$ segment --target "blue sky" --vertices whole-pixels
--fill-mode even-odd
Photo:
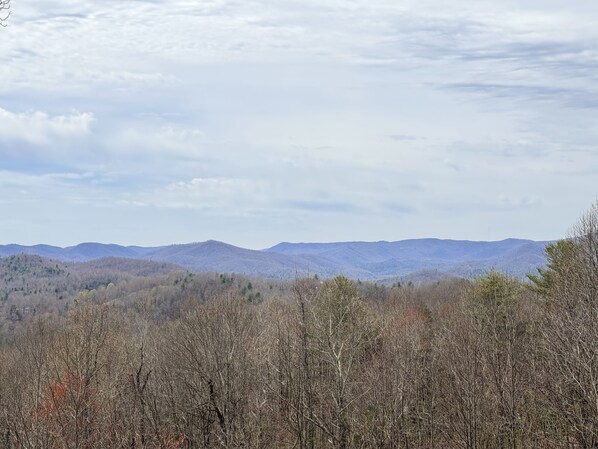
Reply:
[[[251,248],[263,248],[282,241],[391,240],[424,237],[489,240],[511,237],[551,239],[565,235],[573,222],[596,199],[598,188],[598,3],[553,1],[321,0],[104,0],[14,0],[7,28],[0,28],[0,206],[0,243],[68,245],[88,241],[151,245],[216,239]]]

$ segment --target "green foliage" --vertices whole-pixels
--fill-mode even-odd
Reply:
[[[315,321],[319,323],[320,329],[328,342],[350,341],[347,347],[357,348],[367,342],[375,339],[379,330],[376,324],[371,318],[368,308],[364,301],[360,298],[356,284],[344,276],[338,276],[324,282],[314,304],[313,312]]]
[[[473,290],[473,312],[477,322],[482,326],[483,332],[493,332],[496,336],[501,335],[505,337],[518,327],[516,316],[518,307],[518,302],[522,288],[521,283],[517,280],[493,270],[485,275],[477,279],[476,283]],[[523,332],[523,328],[515,330],[518,332]]]
[[[225,273],[221,273],[220,275],[219,273],[219,278],[222,284],[230,285],[233,283],[234,279],[233,277]]]
[[[494,270],[492,270],[485,275],[478,278],[474,288],[474,299],[483,305],[507,306],[515,301],[520,289],[520,285],[518,281]]]
[[[537,274],[528,274],[527,276],[531,283],[532,290],[543,296],[548,296],[555,288],[560,280],[564,279],[569,268],[575,256],[577,246],[574,241],[568,239],[566,240],[559,240],[554,243],[548,244],[545,249],[545,253],[548,261],[545,268],[538,268]]]
[[[327,317],[335,327],[339,327],[352,326],[357,318],[359,303],[359,298],[355,284],[344,276],[339,276],[333,279],[325,281],[317,301],[316,306],[315,313]]]
[[[247,297],[247,301],[250,303],[260,303],[262,300],[261,293],[259,292],[255,292],[257,293],[249,293]]]

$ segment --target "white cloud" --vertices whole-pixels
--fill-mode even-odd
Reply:
[[[138,229],[134,214],[126,214],[126,205],[142,206],[145,222],[187,227],[190,219],[214,218],[205,233],[220,232],[218,217],[244,216],[243,224],[265,239],[278,235],[285,240],[340,236],[367,239],[411,237],[421,235],[472,238],[519,236],[554,238],[593,197],[592,186],[598,184],[597,122],[598,96],[598,5],[587,1],[566,5],[556,0],[491,0],[442,2],[438,0],[288,0],[155,0],[149,1],[35,0],[15,3],[9,28],[2,29],[0,136],[0,163],[25,177],[0,173],[13,186],[0,194],[5,203],[20,187],[20,195],[50,212],[77,213],[67,204],[112,205],[127,228]],[[95,218],[108,231],[115,220],[103,212]],[[264,231],[264,223],[281,227],[277,234]],[[23,223],[34,220],[34,206],[29,214]],[[562,210],[557,219],[548,219],[555,210]],[[494,227],[480,225],[481,219],[494,223]],[[255,216],[279,218],[259,221]]]
[[[117,136],[118,147],[112,149],[114,152],[122,154],[130,153],[137,154],[143,154],[147,156],[158,155],[162,155],[168,158],[183,158],[192,159],[197,158],[205,153],[205,147],[207,143],[205,133],[198,128],[178,126],[178,125],[169,124],[167,125],[146,126],[141,125],[128,127],[123,129],[121,135]],[[108,142],[106,146],[111,146]]]
[[[0,140],[19,140],[35,144],[40,144],[47,143],[54,139],[61,139],[65,138],[78,137],[89,133],[91,124],[94,120],[93,114],[85,112],[81,113],[75,112],[70,115],[63,115],[51,116],[44,112],[38,111],[33,111],[21,113],[16,113],[0,108]]]
[[[92,179],[95,175],[89,172],[80,173],[74,172],[33,174],[7,170],[0,170],[0,186],[5,192],[11,189],[28,189],[50,195],[55,194],[54,189],[68,188],[74,185],[79,187],[83,181]]]
[[[138,195],[134,198],[124,200],[131,204],[137,204],[150,205],[161,208],[184,209],[195,209],[207,211],[217,211],[227,213],[243,213],[247,211],[264,205],[269,191],[267,182],[257,180],[236,178],[195,178],[188,181],[179,181]]]

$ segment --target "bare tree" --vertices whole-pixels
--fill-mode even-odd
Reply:
[[[596,343],[598,339],[598,202],[587,211],[573,228],[571,238],[564,243],[553,246],[553,252],[548,254],[550,261],[549,268],[533,281],[542,288],[540,293],[544,301],[545,319],[542,328],[543,344],[542,348],[543,374],[541,389],[557,418],[554,425],[562,438],[562,434],[575,439],[581,448],[598,448],[598,347]]]
[[[10,0],[0,0],[0,25],[2,26],[6,26],[6,22],[11,13],[10,8]]]
[[[295,440],[291,444],[301,449],[313,449],[316,445],[316,437],[318,429],[315,423],[315,391],[316,373],[313,368],[315,363],[311,329],[312,324],[311,315],[312,303],[318,292],[318,282],[312,279],[299,279],[294,282],[292,289],[295,304],[284,302],[277,304],[277,310],[272,309],[270,313],[275,326],[272,338],[275,344],[269,358],[273,376],[267,380],[266,386],[274,395],[272,406],[276,413],[283,418],[283,425],[288,428],[289,436],[284,435],[280,440],[289,439]]]
[[[48,374],[49,346],[47,342],[54,338],[56,331],[56,324],[48,320],[40,320],[33,323],[18,336],[14,344],[9,347],[4,347],[3,357],[0,363],[0,383],[2,387],[0,391],[0,401],[4,419],[3,442],[0,446],[9,448],[34,447],[45,448],[51,446],[52,436],[45,430],[43,421],[35,411],[39,408],[43,400]]]
[[[380,315],[385,322],[382,335],[383,341],[380,349],[371,360],[361,366],[363,377],[362,383],[367,389],[358,402],[358,415],[367,418],[360,420],[359,434],[363,435],[363,447],[380,449],[401,448],[421,448],[432,449],[437,447],[437,418],[436,413],[438,372],[437,359],[434,353],[434,324],[428,309],[422,306],[414,307],[403,304],[394,304],[391,308],[381,311]]]
[[[441,370],[439,380],[444,388],[441,406],[442,413],[442,427],[444,431],[445,447],[464,449],[476,449],[484,447],[487,404],[487,387],[483,381],[483,344],[482,337],[476,328],[474,318],[462,304],[445,324],[439,338],[439,347]]]
[[[483,344],[482,359],[486,381],[493,400],[492,432],[494,441],[502,447],[514,449],[520,446],[523,420],[521,415],[522,401],[526,394],[527,379],[525,366],[529,366],[529,352],[525,349],[530,347],[527,318],[522,308],[520,297],[521,288],[517,280],[505,276],[492,270],[485,276],[478,279],[474,293],[474,322],[482,338]]]
[[[255,346],[258,336],[258,331],[255,312],[232,293],[200,306],[167,331],[167,347],[163,347],[166,372],[161,377],[171,379],[162,388],[174,402],[171,407],[175,415],[172,420],[177,433],[183,435],[191,446],[232,448],[253,446],[258,435],[253,430],[252,413],[253,399],[256,392],[258,372],[255,357]]]
[[[316,358],[316,368],[320,373],[320,391],[322,407],[314,417],[314,421],[326,435],[331,446],[336,449],[346,449],[355,445],[355,410],[359,400],[369,393],[369,387],[359,381],[360,366],[367,364],[376,351],[376,344],[380,336],[379,327],[365,304],[358,295],[354,284],[346,278],[340,276],[325,282],[314,303],[312,311],[313,341]]]
[[[121,368],[123,364],[119,330],[119,317],[114,315],[108,305],[84,305],[73,310],[69,317],[69,321],[52,340],[49,345],[48,375],[45,393],[40,404],[33,413],[39,417],[53,438],[54,442],[53,447],[64,449],[80,449],[92,447],[118,447],[126,438],[114,422],[121,405],[116,400],[120,395],[120,386],[124,384],[125,377]]]

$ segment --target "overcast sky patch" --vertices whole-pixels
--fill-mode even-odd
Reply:
[[[365,0],[288,1],[260,0],[165,1],[13,0],[9,27],[0,29],[3,46],[0,68],[0,201],[13,217],[0,223],[4,243],[43,243],[67,245],[86,240],[149,245],[218,239],[253,248],[268,247],[280,241],[385,240],[424,237],[488,240],[518,237],[546,240],[564,236],[573,220],[596,198],[598,181],[598,5],[586,0],[567,5],[551,0],[457,2]]]

